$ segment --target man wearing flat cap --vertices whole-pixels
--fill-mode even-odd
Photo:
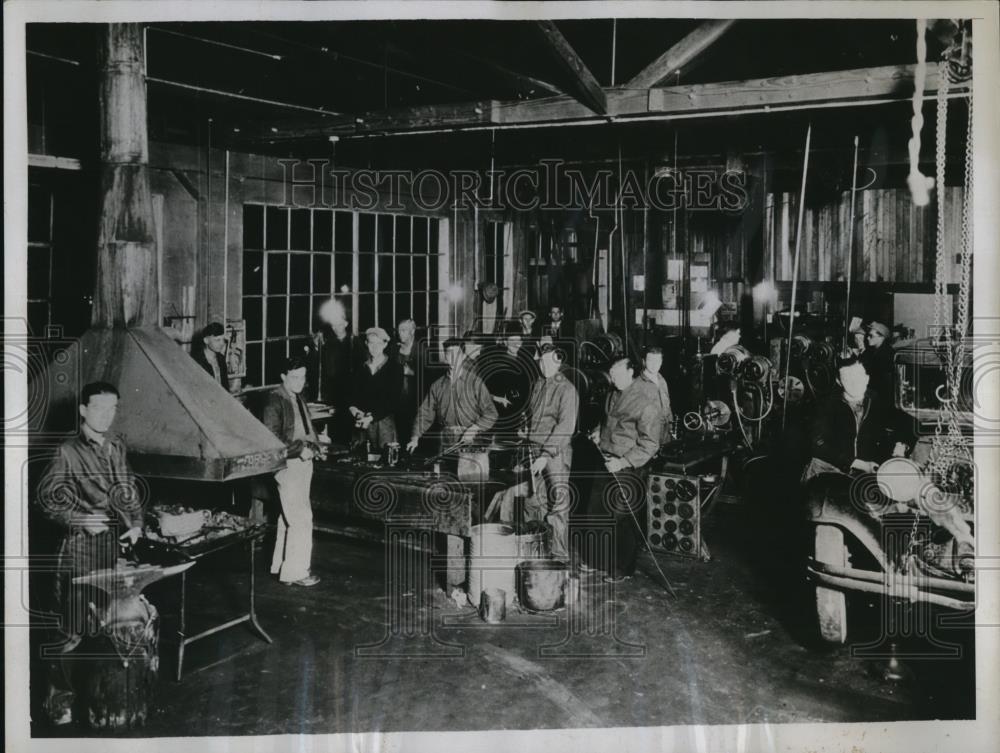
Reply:
[[[365,331],[366,346],[369,356],[362,366],[355,372],[348,410],[354,419],[356,429],[360,429],[375,450],[379,451],[386,445],[397,441],[395,415],[402,392],[403,375],[400,363],[386,356],[385,351],[390,339],[388,334],[382,327],[371,327]]]
[[[224,326],[218,322],[212,322],[206,326],[202,332],[200,345],[196,344],[192,350],[192,358],[226,390],[230,390],[227,364],[225,354],[227,345]]]
[[[492,428],[497,418],[497,412],[487,388],[470,363],[466,362],[462,351],[463,341],[458,338],[450,338],[444,342],[444,353],[449,372],[435,381],[431,386],[428,394],[421,404],[407,448],[411,452],[415,450],[421,438],[435,422],[439,425],[443,447],[448,447],[461,443],[467,444],[473,442],[477,435]]]
[[[879,395],[882,399],[891,404],[894,400],[893,387],[893,358],[891,346],[889,342],[890,330],[884,323],[873,321],[867,326],[866,347],[860,358],[861,362],[868,374],[870,379],[869,388]]]
[[[520,311],[519,319],[522,337],[526,339],[531,338],[536,338],[539,334],[537,326],[536,328],[537,317],[534,311],[528,310]]]

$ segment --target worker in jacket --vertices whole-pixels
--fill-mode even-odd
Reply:
[[[407,450],[411,452],[415,450],[424,434],[436,423],[440,428],[440,435],[444,448],[459,444],[471,444],[477,436],[491,429],[497,419],[497,412],[486,386],[473,368],[465,363],[462,350],[463,342],[458,338],[450,338],[444,342],[445,359],[449,368],[447,373],[432,384],[418,411]]]
[[[262,423],[287,446],[287,466],[275,473],[281,508],[270,572],[284,584],[309,587],[319,584],[319,577],[311,573],[313,522],[310,491],[313,471],[313,459],[319,450],[318,440],[302,395],[306,380],[306,361],[295,356],[287,359],[280,373],[281,383],[268,396],[262,415]]]
[[[874,473],[882,462],[893,456],[904,456],[913,442],[912,434],[891,405],[883,396],[868,388],[870,380],[869,374],[857,358],[849,357],[838,364],[838,383],[841,389],[819,405],[812,425],[810,443],[812,457],[803,474],[803,483],[822,473]]]
[[[543,343],[538,354],[538,360],[541,376],[533,385],[527,407],[528,420],[524,435],[530,449],[529,470],[534,481],[532,496],[514,486],[505,496],[501,508],[501,520],[513,522],[515,512],[513,502],[515,496],[525,494],[524,518],[545,522],[549,525],[551,554],[555,557],[564,558],[569,556],[568,524],[571,498],[569,483],[569,475],[572,464],[572,442],[579,414],[579,397],[576,389],[562,369],[565,353],[552,343]]]
[[[661,423],[657,389],[647,381],[636,377],[634,364],[628,358],[618,358],[608,372],[614,387],[607,397],[604,422],[590,435],[593,443],[579,465],[584,475],[590,477],[589,492],[586,497],[586,515],[597,527],[596,534],[585,537],[588,544],[581,552],[580,570],[604,570],[606,580],[616,583],[634,574],[642,525],[636,515],[645,499],[645,467],[660,448]],[[600,529],[612,525],[614,532],[611,549],[601,546]]]

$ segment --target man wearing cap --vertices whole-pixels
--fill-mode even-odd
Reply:
[[[522,337],[526,340],[537,337],[539,333],[536,327],[537,317],[534,311],[528,310],[520,311],[519,319]]]
[[[870,377],[870,388],[890,404],[894,401],[893,386],[893,375],[892,350],[888,341],[890,333],[889,328],[881,322],[873,321],[867,326],[866,347],[860,357],[861,362]]]
[[[571,496],[569,492],[569,474],[572,463],[572,440],[578,419],[579,399],[577,391],[561,369],[566,355],[555,345],[548,340],[540,345],[538,363],[541,375],[532,388],[527,410],[529,420],[525,436],[532,450],[529,473],[536,479],[534,496],[527,498],[524,512],[526,517],[547,522],[551,532],[550,544],[553,557],[568,558],[568,521]],[[500,518],[508,522],[514,517],[514,496],[516,491],[504,496]]]
[[[355,373],[348,410],[355,420],[355,427],[362,430],[374,449],[378,452],[386,445],[397,441],[395,413],[403,391],[403,373],[399,363],[386,356],[385,351],[390,339],[388,334],[382,327],[370,327],[365,334],[369,357]]]
[[[641,524],[635,519],[645,497],[644,467],[658,451],[661,426],[656,391],[647,381],[635,378],[634,366],[630,359],[622,357],[615,361],[608,372],[615,388],[607,397],[604,422],[591,435],[592,442],[580,469],[590,473],[589,492],[586,497],[588,515],[592,520],[603,521],[614,520],[614,545],[610,552],[600,547],[597,536],[587,537],[582,552],[584,561],[579,563],[582,570],[602,570],[606,572],[606,580],[616,582],[631,576],[635,570]]]
[[[537,375],[537,367],[531,351],[524,344],[521,325],[517,322],[506,322],[504,329],[503,349],[482,357],[478,373],[483,379],[498,408],[499,418],[496,429],[511,433],[516,432],[521,426],[533,382]]]
[[[450,338],[444,342],[445,359],[448,366],[448,373],[435,381],[419,408],[407,450],[412,451],[416,449],[420,439],[436,421],[440,426],[443,445],[447,447],[460,443],[470,444],[477,435],[492,428],[497,418],[497,412],[486,386],[471,366],[464,361],[462,350],[462,339]]]
[[[279,581],[287,585],[310,587],[319,583],[320,578],[310,572],[313,541],[313,518],[310,493],[313,470],[313,460],[319,449],[318,440],[302,396],[306,383],[306,362],[295,355],[287,359],[280,372],[281,384],[268,394],[261,420],[268,429],[287,446],[287,465],[275,474],[281,506],[270,573],[278,576]]]
[[[225,329],[220,322],[212,322],[205,327],[201,336],[201,344],[194,347],[192,353],[194,360],[226,390],[230,389],[227,365],[225,357],[226,347]]]

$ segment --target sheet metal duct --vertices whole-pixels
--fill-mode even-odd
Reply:
[[[140,24],[110,24],[102,30],[99,44],[101,197],[92,326],[78,342],[67,347],[48,370],[46,390],[55,431],[71,429],[78,423],[77,392],[87,382],[101,380],[114,384],[122,395],[113,429],[125,437],[134,471],[143,475],[199,480],[225,480],[276,471],[285,465],[286,447],[187,354],[158,325],[157,259],[148,176],[148,151],[142,33]],[[65,378],[65,374],[79,375],[79,381]]]
[[[275,471],[285,466],[286,447],[263,425],[158,327],[134,327],[130,328],[91,328],[78,343],[65,348],[64,366],[52,374],[79,373],[81,382],[106,381],[116,385],[122,397],[112,430],[124,436],[133,470],[142,475],[199,480],[227,480]],[[53,417],[64,426],[75,416],[78,386],[51,377],[49,385]]]

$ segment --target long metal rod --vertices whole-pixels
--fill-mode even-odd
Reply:
[[[230,151],[227,147],[225,151],[224,182],[224,203],[223,226],[223,285],[222,308],[222,322],[224,327],[228,320],[228,271],[229,217],[230,191],[229,183],[230,177]]]
[[[859,144],[859,137],[855,134],[854,141],[854,152],[852,174],[852,182],[849,221],[849,243],[846,278],[845,313],[845,328],[843,338],[843,349],[846,353],[848,346],[850,315],[850,309],[853,269],[856,199]]]
[[[277,61],[283,61],[283,56],[279,54],[267,52],[208,38],[180,32],[156,26],[147,26],[146,28],[162,34],[169,35],[199,42],[210,45],[233,50],[271,59]]]
[[[312,113],[331,116],[339,116],[343,114],[335,111],[262,98],[234,93],[227,91],[198,86],[150,76],[146,76],[146,81],[173,87],[230,98]]]
[[[786,428],[787,410],[790,391],[788,383],[791,360],[791,347],[794,329],[796,297],[800,252],[804,218],[804,199],[807,180],[811,134],[811,121],[807,127],[803,158],[802,177],[800,191],[793,268],[791,302],[785,360],[784,393],[782,419],[782,429]]]
[[[617,31],[617,20],[615,17],[613,20],[612,35],[611,64],[610,85],[614,88],[616,77],[616,61]]]
[[[618,223],[621,227],[619,238],[621,249],[621,260],[623,295],[623,308],[624,356],[629,357],[629,306],[625,235],[623,224],[624,218],[622,204],[623,182],[621,145],[619,140],[618,149],[618,169],[619,187],[617,203]]]

